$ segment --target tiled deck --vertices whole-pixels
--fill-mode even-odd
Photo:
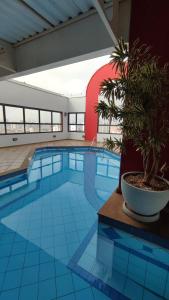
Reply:
[[[51,146],[90,146],[91,142],[84,141],[70,140],[61,140],[59,141],[38,143],[34,144],[25,145],[8,147],[4,148],[0,148],[0,176],[5,175],[9,173],[21,170],[27,168],[29,162],[29,158],[31,157],[34,152],[36,148]],[[93,146],[102,146],[102,143],[94,143]]]

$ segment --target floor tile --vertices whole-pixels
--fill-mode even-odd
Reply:
[[[24,267],[28,267],[33,266],[39,264],[39,251],[37,251],[35,252],[28,253],[25,255],[24,266]]]
[[[44,280],[49,279],[55,277],[55,263],[53,262],[48,262],[46,263],[40,264],[39,269],[39,280]]]
[[[56,277],[57,294],[58,298],[60,296],[63,296],[67,294],[72,293],[74,289],[73,287],[73,283],[71,274],[68,274],[64,275],[60,277]]]
[[[19,294],[19,288],[18,288],[11,290],[2,292],[2,294],[0,296],[0,300],[18,300]]]
[[[70,273],[69,267],[68,269],[65,265],[66,264],[61,263],[60,261],[56,260],[55,263],[55,273],[58,278],[59,276],[64,275]]]
[[[51,300],[56,298],[57,296],[56,288],[55,279],[48,279],[50,280],[46,280],[39,283],[39,289],[38,296],[38,300]]]
[[[0,245],[0,258],[2,258],[10,255],[12,246],[12,244],[3,244],[5,245]]]
[[[23,270],[22,281],[22,285],[29,285],[37,282],[38,280],[39,270],[39,266],[35,266],[31,267],[25,268]]]
[[[75,290],[76,291],[89,287],[89,285],[86,281],[81,278],[80,277],[80,276],[74,274],[72,275],[73,281],[73,283]]]
[[[29,285],[21,287],[19,296],[19,300],[37,300],[38,294],[38,284],[33,284],[35,285]]]
[[[21,255],[14,255],[9,258],[9,260],[7,268],[9,270],[21,269],[23,267],[25,256],[24,254],[19,254]]]
[[[16,242],[13,244],[12,251],[12,255],[20,254],[25,253],[26,248],[27,244],[27,242],[25,241],[23,242]]]
[[[127,279],[126,284],[124,289],[124,293],[129,299],[133,300],[137,299],[138,300],[142,300],[144,288],[142,287],[138,284],[129,279]]]
[[[6,271],[9,258],[7,257],[3,257],[5,258],[1,258],[0,261],[0,273],[2,273]]]
[[[56,298],[59,300],[76,300],[75,295],[76,294],[70,294],[62,297]],[[86,300],[87,300],[87,299],[86,298]]]
[[[22,271],[20,270],[15,270],[17,271],[12,271],[6,272],[4,281],[3,286],[3,290],[13,289],[19,287],[21,282]]]
[[[92,288],[92,290],[94,297],[95,300],[109,300],[110,298],[103,293],[97,289],[96,288]]]
[[[51,262],[49,261],[54,261],[54,257],[50,255],[43,250],[41,250],[40,253],[40,263]],[[48,249],[45,250],[48,251]]]
[[[85,299],[90,300],[94,300],[94,298],[91,288],[87,288],[87,289],[82,290],[78,292],[76,292],[75,297],[76,300],[87,300]]]

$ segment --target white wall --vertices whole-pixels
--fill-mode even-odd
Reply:
[[[54,110],[63,112],[63,132],[41,133],[6,135],[0,135],[0,147],[17,145],[24,144],[62,139],[68,139],[67,122],[67,117],[64,116],[64,112],[68,113],[68,103],[69,99],[63,96],[50,92],[48,92],[38,88],[33,88],[24,84],[8,81],[0,81],[0,103],[19,105],[44,109]],[[17,138],[17,141],[12,141],[13,138]]]
[[[30,107],[60,111],[63,112],[63,132],[59,132],[27,134],[4,135],[0,135],[0,147],[34,143],[38,142],[59,140],[63,139],[67,139],[84,140],[85,133],[75,132],[68,132],[68,122],[67,124],[68,115],[64,117],[64,113],[73,112],[85,112],[86,100],[85,96],[68,98],[54,93],[43,90],[39,88],[35,88],[22,83],[17,83],[13,81],[0,81],[0,103],[18,105]],[[108,134],[97,134],[97,141],[102,142],[111,136]],[[111,135],[112,139],[114,137],[118,138],[121,135]],[[17,138],[17,141],[13,141],[13,138]]]
[[[85,96],[81,96],[83,97],[72,97],[69,99],[68,106],[68,111],[71,112],[84,112],[85,114],[86,104],[86,100]],[[80,140],[84,140],[84,137],[85,133],[77,132],[69,132],[69,138],[72,139]]]

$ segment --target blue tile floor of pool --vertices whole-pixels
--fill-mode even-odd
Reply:
[[[54,300],[58,299],[69,300],[94,300],[123,299],[146,300],[169,299],[169,251],[118,229],[97,223],[97,211],[104,203],[118,184],[119,172],[119,157],[101,150],[86,148],[66,149],[38,150],[33,158],[28,172],[15,176],[1,179],[0,184],[0,300]]]

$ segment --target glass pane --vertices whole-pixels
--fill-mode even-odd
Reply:
[[[75,159],[76,157],[75,153],[69,153],[69,159]]]
[[[110,121],[106,119],[104,119],[101,117],[99,117],[99,125],[109,125]]]
[[[43,166],[47,165],[52,164],[52,157],[46,157],[48,158],[43,158],[42,161],[42,166]]]
[[[16,107],[10,106],[5,106],[6,122],[17,123],[17,122],[19,123],[23,123],[23,108]]]
[[[61,171],[61,162],[56,162],[58,163],[54,163],[53,166],[53,173],[57,173],[57,172]]]
[[[51,132],[51,125],[40,125],[40,131],[43,132]]]
[[[43,123],[51,123],[51,112],[47,111],[42,111],[41,109],[40,114],[40,122]]]
[[[21,181],[20,181],[16,183],[11,186],[11,189],[14,190],[21,188],[23,186],[27,185],[28,184],[27,180],[23,180]]]
[[[61,113],[55,112],[52,113],[53,119],[53,123],[61,124],[62,122]]]
[[[4,106],[0,105],[0,122],[3,122],[4,121],[3,112],[3,107]]]
[[[54,156],[53,157],[53,162],[56,162],[61,161],[61,155],[59,154]]]
[[[111,125],[118,125],[119,124],[119,120],[117,120],[113,118],[111,122]]]
[[[107,166],[105,165],[98,165],[97,168],[97,174],[103,176],[107,176]]]
[[[84,124],[84,113],[78,113],[77,116],[77,124]]]
[[[42,178],[48,177],[48,176],[52,175],[52,165],[48,165],[43,167],[42,168]]]
[[[77,131],[80,132],[84,132],[84,125],[77,125]]]
[[[109,133],[109,126],[99,126],[98,131],[100,133]]]
[[[76,153],[76,160],[84,160],[84,156],[78,153]]]
[[[69,159],[69,168],[74,170],[75,168],[75,160]]]
[[[7,133],[12,133],[10,134],[15,133],[24,133],[24,125],[22,124],[6,124]]]
[[[69,116],[69,124],[76,124],[76,114],[72,113],[70,113]]]
[[[110,166],[108,168],[108,176],[112,178],[113,178],[114,174],[114,168]]]
[[[39,114],[38,110],[30,109],[25,109],[25,123],[39,123]]]
[[[29,176],[29,183],[37,181],[39,179],[41,179],[41,170],[39,167],[38,169],[32,170],[30,171]]]
[[[76,131],[77,126],[75,125],[69,125],[69,131]]]
[[[83,161],[77,161],[76,164],[76,169],[79,171],[83,171]]]
[[[4,124],[0,124],[0,134],[4,134],[5,132],[5,128]]]
[[[110,133],[113,134],[121,134],[121,128],[117,126],[111,126],[110,129]]]
[[[31,133],[35,132],[39,132],[39,125],[33,124],[25,124],[25,131],[28,133],[30,133],[33,132]]]
[[[54,125],[53,126],[52,125],[53,131],[58,132],[62,131],[62,126],[60,125]]]

